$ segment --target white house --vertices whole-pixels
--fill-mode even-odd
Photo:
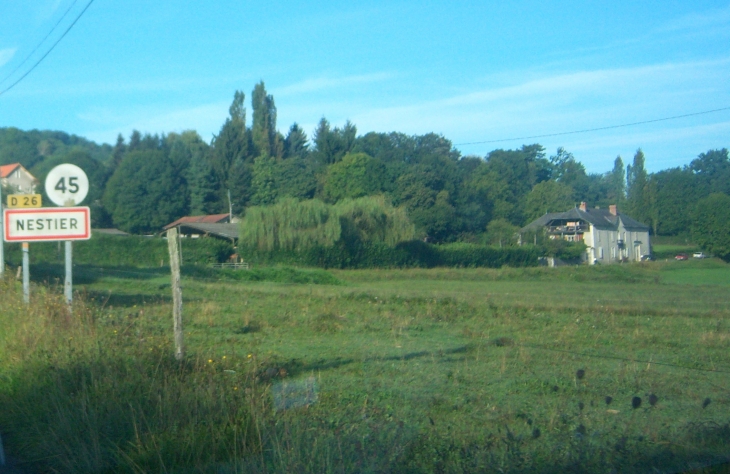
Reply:
[[[580,206],[561,213],[548,213],[522,228],[520,233],[544,229],[551,239],[563,239],[569,241],[582,241],[588,247],[582,259],[590,264],[601,263],[611,263],[629,261],[640,261],[642,257],[651,255],[649,226],[640,223],[628,216],[617,211],[616,205],[612,205],[607,209],[589,209],[584,201]]]
[[[0,179],[3,186],[11,187],[17,194],[33,194],[38,183],[37,179],[30,174],[20,163],[14,163],[0,166]]]

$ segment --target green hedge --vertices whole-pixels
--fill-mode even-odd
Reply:
[[[92,233],[92,238],[87,241],[76,241],[73,245],[73,260],[75,264],[111,266],[151,267],[169,265],[169,258],[167,240],[159,237],[125,236],[112,236]],[[181,239],[183,264],[206,264],[226,261],[235,251],[230,243],[214,238],[188,239]],[[64,261],[64,244],[60,242],[41,242],[30,244],[29,257],[31,264],[44,263],[60,263]],[[12,265],[20,265],[22,256],[20,244],[9,244],[5,243],[5,260]]]
[[[317,246],[301,251],[289,250],[267,251],[240,248],[238,253],[249,263],[261,266],[284,265],[324,268],[386,268],[479,267],[498,268],[503,266],[518,267],[536,266],[543,251],[534,246],[512,247],[503,249],[474,244],[460,243],[437,245],[416,241],[403,242],[393,247],[383,243],[358,241],[347,243],[340,242],[332,247]],[[169,265],[167,241],[161,238],[134,236],[110,236],[96,233],[90,240],[73,242],[74,263],[85,265],[139,267],[156,267]],[[183,265],[201,265],[226,261],[235,250],[231,244],[215,238],[181,239]],[[45,263],[62,263],[64,259],[64,245],[56,242],[30,244],[30,260],[32,264]],[[15,266],[20,265],[21,258],[20,244],[5,244],[5,256],[8,263]]]
[[[338,244],[332,247],[314,247],[300,251],[262,251],[255,249],[239,248],[239,254],[247,261],[255,265],[269,265],[280,264],[327,268],[393,268],[416,267],[426,268],[439,267],[481,267],[498,268],[504,266],[519,267],[536,266],[541,252],[537,247],[527,246],[501,249],[473,244],[460,243],[443,245],[433,245],[418,241],[401,242],[394,247],[379,243],[362,243]]]

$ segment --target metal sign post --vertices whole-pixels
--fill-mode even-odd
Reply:
[[[22,263],[23,273],[22,277],[23,283],[23,298],[25,303],[28,304],[30,291],[29,290],[29,242],[22,242]]]
[[[23,285],[25,302],[29,303],[29,274],[28,241],[66,241],[65,249],[66,256],[64,294],[69,307],[72,301],[72,240],[87,240],[91,237],[90,224],[90,211],[88,207],[77,207],[87,196],[89,188],[88,178],[82,169],[72,164],[61,164],[52,169],[46,177],[45,186],[46,193],[52,202],[59,206],[69,206],[56,208],[41,208],[41,195],[9,195],[8,209],[3,209],[1,219],[4,242],[22,242],[23,258]],[[2,258],[2,246],[0,243],[0,261],[4,265]]]
[[[72,303],[73,296],[72,285],[72,241],[65,241],[65,273],[64,292],[67,304],[70,306]]]
[[[45,180],[45,187],[46,193],[51,201],[60,206],[76,206],[82,202],[88,193],[89,187],[89,183],[88,178],[83,170],[77,166],[72,164],[63,164],[57,166],[50,171]],[[65,245],[65,270],[64,293],[68,305],[71,306],[73,297],[72,274],[72,244],[71,240],[66,240]]]

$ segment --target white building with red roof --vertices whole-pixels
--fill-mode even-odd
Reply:
[[[33,194],[39,181],[32,175],[19,163],[14,163],[0,166],[0,179],[3,186],[12,188],[14,193],[25,194]]]

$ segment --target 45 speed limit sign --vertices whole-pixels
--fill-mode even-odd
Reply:
[[[84,171],[76,165],[70,164],[62,164],[53,168],[46,177],[45,184],[45,190],[47,195],[52,202],[59,206],[77,206],[84,200],[88,193],[89,187],[89,181]]]

